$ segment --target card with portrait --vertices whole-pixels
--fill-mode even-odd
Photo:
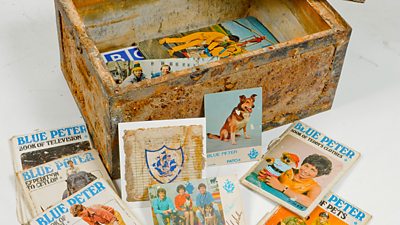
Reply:
[[[329,192],[332,187],[348,170],[359,158],[360,154],[354,150],[307,125],[301,122],[296,122],[278,138],[271,143],[267,152],[241,179],[242,184],[258,193],[275,201],[295,213],[303,217],[308,216],[324,196]]]
[[[372,216],[358,207],[335,194],[329,193],[320,201],[318,206],[312,211],[310,215],[304,218],[297,215],[292,212],[281,206],[276,207],[272,212],[265,215],[260,221],[257,225],[276,225],[280,224],[315,225],[365,225],[371,220]]]
[[[149,197],[151,202],[153,219],[155,225],[163,224],[168,225],[184,224],[215,225],[243,225],[247,224],[244,217],[239,188],[239,183],[235,175],[234,176],[213,177],[202,179],[196,179],[184,181],[180,181],[167,184],[157,184],[149,187]]]

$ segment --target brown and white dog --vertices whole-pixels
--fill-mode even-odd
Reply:
[[[244,137],[247,139],[251,138],[247,135],[246,128],[248,122],[249,122],[251,114],[253,111],[256,94],[253,94],[248,98],[244,95],[239,96],[240,101],[238,105],[233,109],[231,113],[226,120],[224,124],[220,130],[220,135],[217,135],[209,133],[207,134],[208,138],[213,139],[225,141],[231,140],[231,142],[234,146],[236,143],[235,137],[241,135],[237,133],[243,129]]]

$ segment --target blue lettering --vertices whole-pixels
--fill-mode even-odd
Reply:
[[[48,225],[48,223],[44,220],[45,219],[41,217],[37,219],[36,222],[40,225]]]
[[[19,137],[17,138],[18,144],[19,145],[27,144],[32,143],[36,143],[42,141],[47,140],[46,133],[44,132],[40,132],[42,133],[33,134],[29,136],[30,135],[22,136],[24,137]]]
[[[304,131],[304,128],[300,122],[296,124],[294,128],[302,132]]]
[[[27,181],[35,178],[40,177],[53,172],[55,170],[49,166],[40,166],[42,167],[37,167],[29,170],[23,173],[24,180]]]

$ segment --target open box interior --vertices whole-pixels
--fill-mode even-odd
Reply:
[[[86,31],[100,52],[104,52],[134,45],[139,42],[194,30],[230,20],[252,16],[258,19],[277,39],[281,43],[291,40],[327,30],[331,28],[310,4],[307,0],[206,0],[202,1],[188,0],[151,0],[147,1],[137,0],[73,0],[76,8],[85,25]]]

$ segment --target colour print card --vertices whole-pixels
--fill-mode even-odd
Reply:
[[[222,165],[257,160],[261,157],[262,153],[262,88],[247,89],[231,91],[209,94],[205,95],[205,110],[207,133],[207,165]]]
[[[242,184],[260,194],[273,200],[302,217],[308,216],[332,187],[348,170],[360,156],[358,152],[311,127],[301,122],[295,122],[279,139],[272,144],[267,152],[241,179]]]

